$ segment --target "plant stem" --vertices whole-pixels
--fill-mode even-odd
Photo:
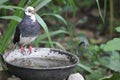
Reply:
[[[113,5],[113,0],[110,0],[110,19],[109,23],[110,23],[109,31],[110,37],[112,37],[113,29],[113,20],[114,16]]]

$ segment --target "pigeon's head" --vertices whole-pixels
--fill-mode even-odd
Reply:
[[[31,16],[35,14],[34,8],[32,6],[28,6],[25,11],[25,14],[29,16]]]
[[[36,18],[35,17],[35,11],[33,7],[32,6],[28,6],[25,11],[25,14],[30,17],[33,22],[35,22]]]

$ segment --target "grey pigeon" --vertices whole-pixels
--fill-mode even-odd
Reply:
[[[40,25],[37,21],[35,16],[35,12],[33,7],[30,6],[26,8],[24,17],[21,22],[17,25],[13,40],[13,43],[16,44],[16,43],[20,46],[21,50],[21,53],[24,53],[24,49],[23,46],[28,45],[29,45],[29,52],[32,53],[32,49],[31,42],[35,40],[39,34],[40,32]]]

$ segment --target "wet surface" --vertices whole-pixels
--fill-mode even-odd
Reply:
[[[10,64],[17,66],[28,68],[38,69],[41,68],[39,69],[43,68],[47,68],[60,67],[68,66],[72,64],[73,63],[67,60],[63,60],[61,59],[62,60],[58,59],[42,58],[37,58],[33,57],[35,58],[24,58],[16,59],[12,61],[10,61]]]

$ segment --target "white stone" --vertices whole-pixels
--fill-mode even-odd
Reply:
[[[85,80],[81,74],[79,73],[74,73],[76,74],[71,74],[68,79],[69,80]]]

